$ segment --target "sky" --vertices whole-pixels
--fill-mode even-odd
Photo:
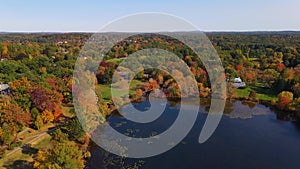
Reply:
[[[146,1],[138,0],[48,0],[28,0],[24,1],[16,0],[1,1],[0,8],[0,32],[91,32],[95,32],[108,23],[121,17],[138,13],[147,12],[161,12],[181,17],[193,24],[203,31],[267,31],[300,30],[300,0],[150,0]]]

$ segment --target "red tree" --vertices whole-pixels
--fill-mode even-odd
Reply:
[[[281,64],[278,64],[277,69],[278,72],[282,72],[284,70],[285,66],[283,63],[279,63]]]
[[[49,110],[54,111],[55,105],[61,103],[63,99],[62,94],[59,93],[53,90],[51,90],[39,87],[35,87],[31,93],[30,92],[30,97],[35,107],[39,109],[39,111],[43,112],[45,110]]]
[[[289,98],[282,96],[280,98],[279,96],[279,101],[277,107],[281,110],[288,110],[289,105],[292,103],[292,100]]]
[[[237,71],[239,71],[244,67],[241,65],[237,65],[236,68]]]

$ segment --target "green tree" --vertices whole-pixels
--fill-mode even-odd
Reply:
[[[51,135],[52,135],[52,140],[54,140],[58,142],[63,143],[68,141],[68,134],[67,134],[61,131],[63,130],[60,129],[55,130]]]
[[[53,147],[49,149],[42,149],[38,151],[35,163],[34,164],[34,168],[39,169],[83,169],[84,167],[84,157],[83,153],[79,148],[74,142],[66,142],[62,143],[58,142],[53,142]]]
[[[43,119],[41,115],[37,115],[37,116],[33,123],[34,123],[34,127],[37,129],[40,129],[43,125]]]
[[[69,135],[69,139],[72,140],[76,140],[83,137],[85,133],[81,126],[80,122],[79,122],[78,118],[74,117],[76,118],[74,118],[67,122],[65,126],[61,128],[63,132],[68,134]]]
[[[279,74],[276,70],[272,69],[267,69],[263,71],[262,78],[266,83],[266,84],[269,88],[278,78],[280,74],[280,72]]]

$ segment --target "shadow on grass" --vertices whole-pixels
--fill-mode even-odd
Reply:
[[[257,86],[253,87],[251,87],[252,89],[258,93],[272,96],[276,96],[277,93],[271,89],[269,88]]]
[[[8,169],[33,169],[33,164],[30,162],[23,160],[17,160],[15,161],[11,164],[5,164],[4,167]]]
[[[22,153],[24,154],[33,155],[37,154],[38,150],[38,149],[30,147],[31,146],[24,146],[22,149]]]

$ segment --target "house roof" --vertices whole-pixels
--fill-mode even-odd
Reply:
[[[9,88],[9,85],[7,84],[0,84],[0,91],[1,91],[5,90]]]
[[[243,80],[239,77],[237,78],[235,78],[234,81],[236,83],[241,83],[242,81]]]

